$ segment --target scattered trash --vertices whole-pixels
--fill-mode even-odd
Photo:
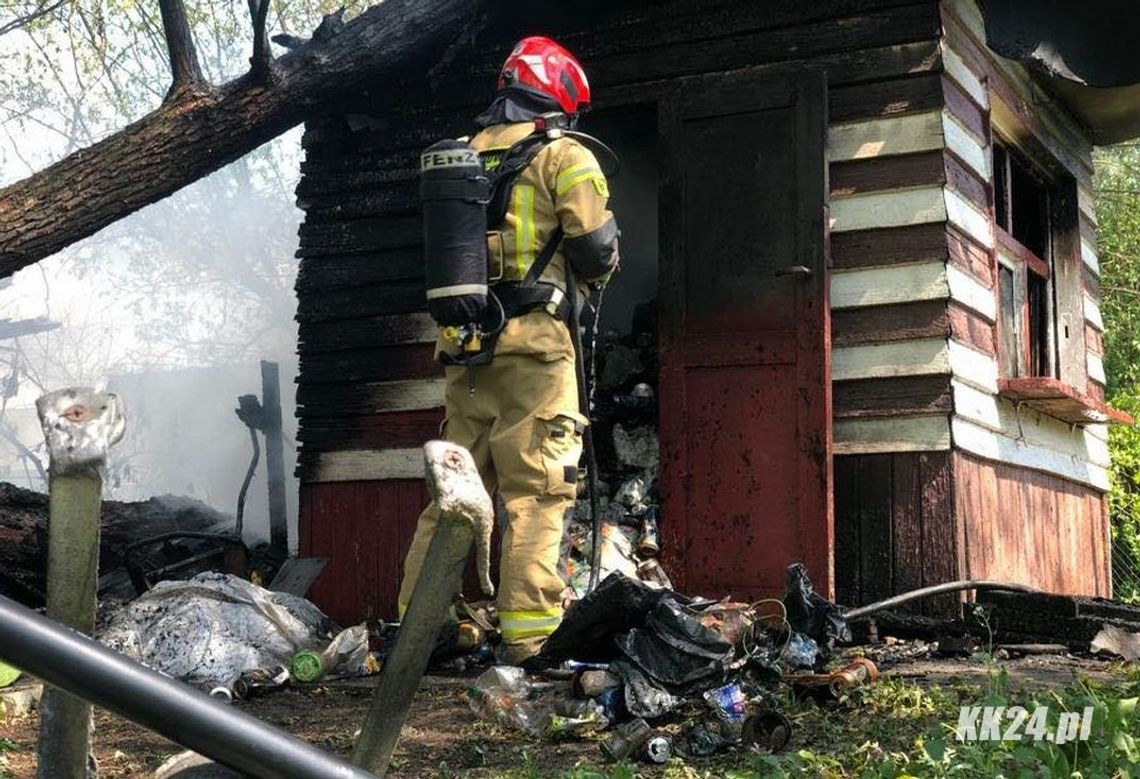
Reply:
[[[528,680],[522,668],[510,666],[494,666],[479,676],[466,692],[471,709],[481,717],[498,722],[502,726],[521,731],[533,737],[543,736],[554,738],[581,733],[585,730],[604,727],[609,724],[602,707],[594,701],[573,698],[569,685],[556,682],[536,682]]]
[[[839,607],[815,593],[805,566],[799,562],[788,566],[786,577],[786,588],[784,600],[787,621],[794,631],[805,634],[819,645],[830,649],[834,641],[851,642],[851,631]]]
[[[781,751],[791,739],[792,729],[791,721],[782,713],[774,711],[767,711],[747,717],[743,722],[741,740],[742,746],[750,750],[774,753]]]
[[[571,687],[574,694],[581,698],[596,698],[607,691],[620,685],[620,679],[615,675],[607,670],[588,669],[576,672],[571,681]]]
[[[705,700],[721,720],[732,722],[742,722],[745,714],[745,697],[739,684],[735,683],[707,691],[703,694]]]
[[[607,759],[614,762],[619,762],[632,756],[648,741],[652,734],[652,730],[647,722],[641,718],[636,718],[614,728],[600,743],[601,750]]]
[[[843,668],[827,674],[793,674],[783,677],[798,694],[822,694],[837,699],[855,687],[876,681],[878,677],[878,670],[873,662],[865,658],[855,658],[852,662]]]
[[[1108,652],[1119,656],[1128,661],[1140,660],[1140,633],[1133,633],[1111,624],[1105,624],[1093,639],[1090,647],[1093,652]]]
[[[811,669],[817,666],[821,655],[820,648],[813,639],[801,633],[792,633],[779,656],[779,660],[795,668]]]
[[[284,665],[267,668],[256,668],[243,671],[230,686],[234,696],[242,700],[247,700],[283,687],[291,681],[289,671]]]
[[[221,700],[225,703],[229,704],[233,702],[234,695],[231,689],[224,686],[218,686],[208,690],[208,696]]]
[[[323,651],[301,650],[292,657],[289,667],[292,678],[297,681],[305,683],[316,682],[331,672],[356,673],[358,668],[363,666],[369,653],[369,641],[368,628],[364,623],[341,631]]]
[[[657,433],[653,426],[632,427],[628,430],[622,424],[614,424],[613,443],[619,461],[624,465],[642,469],[650,469],[657,467],[659,447]]]
[[[657,764],[665,764],[673,755],[673,742],[671,737],[661,731],[654,731],[648,738],[640,751],[640,757],[646,762]]]
[[[640,535],[638,543],[638,551],[643,557],[654,558],[660,553],[660,544],[658,524],[658,512],[655,506],[645,510],[641,518]]]
[[[230,685],[244,670],[287,666],[296,652],[326,643],[333,623],[310,602],[292,595],[268,591],[233,575],[205,572],[185,581],[160,581],[151,590],[113,613],[97,637],[103,644],[172,677],[194,684]]]
[[[482,716],[534,736],[558,737],[609,726],[600,746],[607,759],[663,763],[676,753],[695,758],[737,748],[776,752],[785,747],[791,738],[792,723],[776,709],[776,685],[817,689],[834,696],[877,678],[876,665],[860,658],[829,674],[793,673],[823,667],[833,643],[850,634],[838,608],[814,593],[802,565],[789,568],[787,598],[748,603],[694,599],[616,571],[602,580],[597,589],[572,604],[537,658],[553,681],[529,681],[522,668],[496,667],[484,673],[467,691],[473,710]],[[625,483],[607,509],[612,517],[643,500],[636,478]],[[703,703],[705,713],[689,720],[678,735],[654,729],[652,724],[667,715],[688,716]],[[657,562],[650,556],[639,563],[639,570]],[[629,523],[611,522],[610,527],[632,529]]]

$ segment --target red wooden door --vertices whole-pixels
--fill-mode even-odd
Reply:
[[[660,107],[663,172],[661,197],[660,392],[663,518],[669,567],[683,592],[751,598],[781,593],[787,564],[804,561],[819,592],[832,596],[831,420],[826,242],[826,92],[822,74],[767,78],[727,74],[685,80]]]

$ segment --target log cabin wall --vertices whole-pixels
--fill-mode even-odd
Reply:
[[[956,143],[948,133],[948,155],[981,162],[953,183],[975,207],[985,206],[990,229],[950,234],[952,263],[964,257],[978,279],[999,287],[992,274],[1018,268],[1023,249],[1003,235],[998,219],[1002,154],[995,154],[995,144],[1040,165],[1049,178],[1050,274],[1051,293],[1048,336],[1057,346],[1047,365],[1021,375],[1044,374],[1052,378],[1021,380],[1059,387],[1074,398],[1039,404],[1011,387],[1008,351],[1002,328],[1011,329],[999,289],[997,323],[971,317],[969,332],[976,335],[952,356],[954,414],[951,420],[955,515],[961,551],[959,567],[962,577],[1008,579],[1060,593],[1111,596],[1109,532],[1105,493],[1108,488],[1107,425],[1073,422],[1079,418],[1104,420],[1104,374],[1092,181],[1091,142],[1066,111],[1033,82],[1024,68],[985,49],[984,20],[974,0],[945,0],[943,7],[946,112],[962,131]],[[989,280],[980,270],[988,258]]]
[[[1072,222],[1052,235],[1053,329],[1057,344],[1050,380],[1083,397],[1081,414],[1103,419],[1104,384],[1091,187],[1091,145],[1072,120],[1030,80],[1024,69],[987,51],[981,14],[972,0],[945,0],[940,9],[943,24],[941,98],[897,133],[869,132],[862,123],[845,130],[864,148],[882,155],[870,163],[832,159],[832,286],[836,447],[836,580],[840,600],[865,603],[911,588],[959,578],[1010,579],[1057,592],[1108,595],[1111,588],[1106,503],[1108,457],[1105,424],[1073,424],[1037,410],[998,386],[1004,377],[999,268],[1017,265],[996,226],[994,140],[1026,149],[1064,184],[1050,194],[1053,218]],[[922,605],[929,614],[955,612],[958,600],[946,597]],[[874,222],[847,233],[852,215]],[[881,194],[883,184],[910,186],[905,192]],[[861,141],[864,136],[896,139],[878,144]],[[847,257],[854,244],[858,260]]]
[[[419,150],[440,137],[470,133],[470,118],[489,101],[500,60],[514,38],[540,30],[559,38],[585,61],[599,108],[653,102],[677,77],[736,69],[779,72],[809,67],[825,70],[829,87],[833,279],[832,286],[837,467],[863,468],[861,456],[878,475],[890,462],[890,494],[925,520],[898,532],[888,538],[929,558],[931,578],[956,560],[948,491],[917,489],[933,481],[948,485],[951,394],[948,335],[961,318],[951,303],[978,291],[947,265],[943,77],[938,4],[902,0],[754,3],[677,1],[664,3],[587,4],[570,19],[557,18],[558,8],[524,31],[511,20],[492,20],[443,69],[410,75],[404,83],[378,87],[307,123],[298,199],[304,210],[297,286],[301,365],[298,390],[301,496],[301,553],[332,558],[311,596],[333,616],[346,623],[368,616],[392,617],[404,549],[424,498],[418,446],[435,434],[442,419],[442,372],[430,359],[434,329],[424,313],[416,171]],[[876,565],[877,549],[867,546],[865,566]],[[900,571],[902,577],[923,575],[921,566]],[[857,552],[838,548],[837,559]]]

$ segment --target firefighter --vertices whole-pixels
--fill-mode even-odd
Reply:
[[[588,83],[581,66],[565,48],[545,37],[527,37],[517,44],[503,64],[494,101],[475,121],[481,130],[469,141],[492,180],[501,166],[519,167],[507,185],[496,188],[488,209],[487,270],[492,296],[502,303],[504,324],[487,345],[488,359],[459,364],[463,347],[445,328],[436,349],[446,367],[446,439],[469,448],[489,492],[499,491],[508,517],[502,532],[498,601],[501,635],[499,661],[517,665],[536,654],[561,621],[563,583],[557,568],[565,518],[575,501],[587,410],[580,407],[570,323],[577,321],[567,302],[567,262],[578,281],[576,296],[585,301],[589,285],[600,286],[618,265],[618,229],[609,209],[607,180],[593,152],[559,127],[572,128],[591,98]],[[399,599],[401,614],[409,601],[439,514],[433,503],[421,514],[405,564]]]

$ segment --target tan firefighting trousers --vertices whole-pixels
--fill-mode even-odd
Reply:
[[[499,489],[508,517],[503,533],[497,598],[502,638],[515,658],[534,654],[561,621],[563,583],[557,568],[565,517],[577,494],[577,471],[587,419],[579,413],[574,357],[566,327],[541,311],[510,320],[491,364],[471,368],[447,367],[445,439],[469,448],[489,493]],[[439,515],[433,503],[421,514],[405,563],[399,598],[401,614],[408,604]]]

